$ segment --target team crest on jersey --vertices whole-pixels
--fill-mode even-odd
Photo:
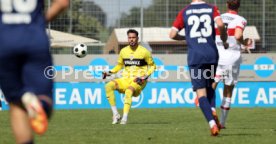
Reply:
[[[130,60],[133,60],[134,58],[134,56],[132,54],[130,57]]]

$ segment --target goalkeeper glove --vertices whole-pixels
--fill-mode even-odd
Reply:
[[[147,81],[148,77],[149,76],[145,76],[143,77],[138,77],[134,79],[134,83],[135,82],[140,85],[141,85],[145,82]]]
[[[111,76],[112,74],[112,72],[110,71],[106,71],[108,72],[103,72],[102,75],[102,79],[106,79],[107,76]]]

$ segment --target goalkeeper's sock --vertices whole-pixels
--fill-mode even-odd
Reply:
[[[124,115],[129,113],[131,107],[132,101],[132,97],[133,91],[130,89],[126,89],[125,93],[124,106],[124,107],[123,111]]]
[[[43,100],[40,100],[41,103],[44,110],[46,114],[48,119],[51,117],[52,113],[52,109],[53,109],[52,105]]]
[[[128,115],[128,113],[124,113],[122,119],[122,121],[127,121]]]
[[[45,95],[38,95],[38,98],[42,106],[44,111],[45,111],[46,114],[48,119],[51,117],[53,109],[52,98],[52,97]]]
[[[31,140],[27,142],[22,143],[25,144],[34,144],[34,142],[35,141]]]
[[[221,125],[224,126],[225,126],[226,118],[227,120],[228,113],[230,109],[231,102],[231,98],[225,97],[224,96],[222,101],[221,108]]]
[[[210,128],[213,128],[216,124],[214,119],[212,113],[211,107],[206,97],[207,96],[203,96],[199,98],[199,106],[201,109],[205,117],[209,124]]]
[[[119,113],[116,106],[111,106],[111,108],[113,115],[114,116],[118,114],[119,114]]]
[[[215,107],[211,107],[212,112],[215,113],[216,113],[216,111]]]

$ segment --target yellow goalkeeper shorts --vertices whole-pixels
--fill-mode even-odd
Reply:
[[[135,90],[133,94],[134,97],[135,95],[135,97],[139,95],[140,95],[141,91],[143,90],[147,83],[146,81],[141,85],[140,85],[135,82],[134,81],[135,78],[129,78],[124,77],[116,79],[112,80],[116,83],[117,87],[117,90],[121,93],[125,93],[125,90],[130,87],[133,87]]]

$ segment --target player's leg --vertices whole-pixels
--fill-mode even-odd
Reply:
[[[121,118],[116,106],[115,96],[114,92],[117,88],[118,90],[119,81],[120,80],[117,79],[113,80],[109,82],[105,85],[106,96],[108,100],[111,107],[111,108],[113,115],[113,119],[112,124],[117,124],[119,122],[120,118]]]
[[[223,65],[218,65],[216,69],[216,72],[214,80],[212,83],[212,87],[211,88],[209,87],[208,93],[210,93],[210,95],[214,94],[215,96],[215,91],[219,82],[222,81],[224,81],[225,66]],[[211,105],[212,109],[212,113],[216,122],[217,126],[218,126],[220,130],[222,127],[219,120],[215,107],[216,107],[216,96],[212,99],[208,99]]]
[[[24,62],[24,59],[21,59],[19,55],[15,55],[11,56],[6,56],[0,57],[0,83],[1,89],[5,98],[9,103],[10,109],[10,120],[14,136],[17,143],[29,143],[33,141],[33,136],[29,121],[27,114],[25,110],[22,106],[21,98],[24,92],[23,89],[23,84],[21,80],[22,79],[21,74],[21,67]]]
[[[220,124],[216,110],[216,95],[215,90],[219,81],[220,81],[221,77],[222,73],[221,75],[221,71],[219,67],[219,65],[217,68],[216,64],[213,64],[208,66],[212,66],[209,68],[207,66],[207,69],[211,69],[210,73],[208,73],[208,77],[211,77],[211,79],[207,79],[206,82],[207,80],[207,97],[209,102],[211,106],[212,113],[215,121],[219,129],[221,128]],[[215,71],[218,70],[217,72]]]
[[[232,92],[234,88],[234,85],[229,85],[231,86],[225,85],[224,86],[223,97],[221,105],[221,119],[220,123],[222,128],[225,128],[225,123],[228,115],[229,109],[230,111],[231,100]]]
[[[212,113],[212,114],[217,125],[219,129],[221,128],[220,123],[216,110],[216,96],[215,91],[212,87],[208,87],[207,90],[207,97],[211,107]]]
[[[109,82],[105,85],[106,97],[112,109],[113,115],[118,114],[117,108],[116,107],[115,96],[114,92],[117,88],[118,86],[118,82],[117,84],[116,80],[113,80]]]
[[[53,87],[53,81],[51,78],[44,76],[44,71],[47,67],[52,66],[52,61],[51,56],[49,52],[48,47],[45,46],[45,48],[38,48],[34,49],[34,48],[30,49],[25,56],[26,61],[22,69],[22,73],[24,85],[24,90],[25,92],[22,98],[23,103],[28,113],[33,130],[38,134],[42,134],[45,133],[48,127],[48,120],[52,114],[53,104],[53,97],[52,93]]]
[[[198,96],[199,106],[204,115],[206,119],[209,124],[211,130],[211,134],[215,136],[218,135],[219,130],[215,122],[214,118],[212,114],[211,106],[208,100],[207,96],[207,92],[206,87],[208,86],[207,83],[206,78],[204,73],[206,69],[206,66],[202,65],[191,65],[193,66],[189,66],[190,73],[192,82],[193,88],[196,92],[197,96]]]
[[[215,75],[214,80],[209,81],[208,79],[207,83],[211,83],[211,87],[208,87],[207,90],[207,96],[208,100],[211,105],[213,113],[214,112],[216,112],[215,105],[217,104],[215,103],[216,99],[215,91],[218,84],[222,79],[223,75],[222,69],[220,65],[219,64],[216,68],[216,65],[213,65],[213,68],[211,66],[211,69],[217,69],[216,70],[215,72],[211,73],[208,74],[208,78],[209,77],[213,75],[213,73],[215,73]],[[195,100],[195,105],[198,106],[199,106],[198,97],[196,97]]]
[[[127,122],[128,116],[132,103],[132,96],[138,96],[141,92],[144,87],[145,87],[146,83],[146,82],[141,85],[140,85],[133,81],[133,79],[129,79],[131,80],[130,84],[126,90],[125,90],[124,107],[123,112],[123,116],[121,122],[121,124],[126,124]]]
[[[124,105],[123,112],[123,116],[121,122],[121,124],[126,124],[128,118],[128,114],[130,110],[132,102],[132,97],[135,90],[135,88],[131,86],[130,86],[125,90]]]
[[[207,85],[207,97],[209,102],[211,106],[212,111],[214,112],[216,111],[215,107],[216,109],[216,98],[215,89],[213,88],[215,81],[214,81],[216,73],[217,66],[216,64],[212,64],[210,65],[206,65],[206,69],[211,70],[206,72],[207,77],[206,81]]]
[[[33,141],[33,136],[31,126],[29,122],[29,118],[26,112],[22,107],[17,104],[10,103],[9,107],[10,107],[11,124],[14,135],[15,135],[16,143],[25,144],[34,142]]]
[[[207,93],[205,88],[200,88],[202,89],[197,89],[196,92],[199,99],[199,106],[204,115],[206,119],[209,124],[211,130],[211,134],[214,136],[218,135],[219,130],[212,113],[211,106],[208,101],[207,96],[206,98]]]
[[[223,81],[223,76],[225,69],[224,71],[224,66],[222,65],[218,65],[216,69],[214,80],[213,84],[212,82],[212,87],[215,91],[217,87],[217,86],[219,83],[219,82]]]
[[[238,79],[239,71],[240,64],[236,64],[238,65],[229,66],[228,69],[228,75],[225,77],[224,84],[225,82],[224,86],[223,97],[221,105],[221,127],[224,128],[225,128],[225,125],[226,121],[231,105],[231,101],[232,93],[236,83],[237,83]]]

